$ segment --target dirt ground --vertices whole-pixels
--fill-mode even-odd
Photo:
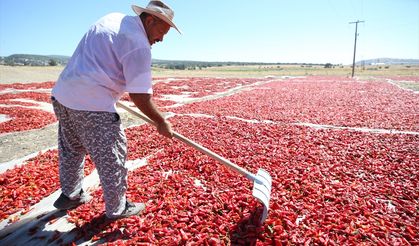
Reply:
[[[56,123],[40,129],[25,131],[21,132],[11,133],[0,135],[0,165],[25,157],[37,152],[51,148],[55,148],[57,145],[57,130],[58,124]],[[128,127],[134,125],[138,125],[143,123],[143,121],[136,118],[125,112],[120,112],[121,119],[124,127]]]
[[[16,66],[6,66],[0,65],[0,84],[21,83],[37,82],[56,81],[60,74],[63,69],[64,68],[59,66],[49,67],[45,66],[45,67]]]

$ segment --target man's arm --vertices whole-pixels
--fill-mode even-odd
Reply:
[[[151,94],[139,93],[129,93],[129,95],[131,99],[138,108],[148,117],[153,121],[156,123],[157,129],[159,133],[166,137],[167,137],[171,138],[173,134],[172,133],[171,126],[169,122],[165,120],[162,114],[157,108],[152,100],[152,96]]]

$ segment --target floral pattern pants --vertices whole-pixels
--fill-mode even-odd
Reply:
[[[125,165],[127,153],[127,140],[118,114],[111,112],[100,112],[75,110],[65,107],[52,97],[52,102],[55,114],[59,121],[58,132],[59,168],[60,183],[63,194],[73,200],[78,197],[82,188],[82,182],[84,178],[84,159],[86,154],[89,154],[97,169],[102,187],[105,201],[106,216],[111,218],[121,214],[125,208],[127,183],[127,175],[128,171]]]

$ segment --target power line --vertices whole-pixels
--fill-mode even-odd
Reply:
[[[360,21],[358,20],[354,22],[350,22],[349,24],[356,24],[355,33],[354,51],[353,58],[352,73],[352,77],[354,77],[355,62],[356,52],[357,36],[358,36],[357,31],[358,23],[362,23],[365,21]]]

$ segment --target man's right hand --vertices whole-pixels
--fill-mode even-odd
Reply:
[[[130,98],[139,109],[156,124],[158,132],[164,136],[170,138],[172,138],[173,134],[170,123],[166,120],[164,118],[162,114],[157,108],[152,100],[152,98],[151,94],[137,93],[130,93]]]
[[[167,121],[166,120],[157,125],[157,129],[160,134],[166,137],[171,138],[173,137],[173,132],[171,128],[171,124]]]

